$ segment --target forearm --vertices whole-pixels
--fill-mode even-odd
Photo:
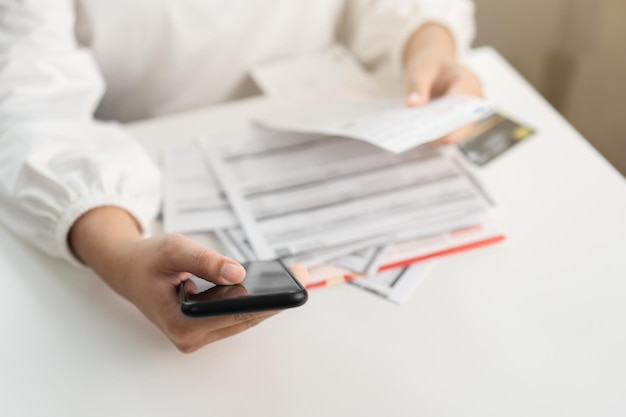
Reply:
[[[96,272],[118,293],[132,303],[151,321],[183,352],[191,352],[207,344],[250,328],[277,312],[264,312],[200,319],[188,319],[181,315],[178,298],[178,287],[192,274],[206,279],[218,285],[237,284],[244,279],[245,269],[234,261],[199,245],[184,236],[163,234],[144,239],[135,218],[123,209],[111,206],[103,206],[87,212],[75,222],[68,236],[70,245],[76,256]]]
[[[456,50],[454,39],[450,31],[446,27],[436,23],[427,23],[419,28],[408,40],[404,50],[403,61],[405,67],[412,58],[425,51],[433,51],[452,60],[455,58]]]
[[[102,277],[116,292],[127,298],[125,275],[128,259],[129,249],[131,245],[142,239],[142,234],[139,226],[134,218],[125,210],[115,207],[100,207],[87,212],[77,220],[71,229],[68,237],[70,246],[77,257]]]

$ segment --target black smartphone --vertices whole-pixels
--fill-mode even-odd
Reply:
[[[281,261],[255,261],[242,264],[246,270],[246,276],[243,282],[237,285],[216,285],[195,277],[191,278],[198,288],[199,292],[193,294],[188,292],[184,283],[179,286],[179,297],[180,307],[183,314],[190,317],[203,317],[285,309],[303,305],[308,299],[308,292]]]

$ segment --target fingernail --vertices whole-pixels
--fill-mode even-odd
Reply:
[[[226,263],[222,268],[221,273],[222,277],[226,280],[232,283],[238,283],[242,281],[246,274],[245,270],[241,265],[237,264],[230,263]]]
[[[407,97],[407,103],[412,104],[418,104],[420,103],[422,99],[422,95],[417,92],[411,92]]]

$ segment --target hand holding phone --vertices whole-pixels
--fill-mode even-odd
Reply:
[[[197,278],[192,278],[194,284],[186,283],[179,286],[179,302],[182,313],[189,317],[205,317],[279,310],[300,306],[306,302],[308,295],[301,283],[293,276],[281,261],[260,261],[243,264],[246,271],[246,276],[243,282],[237,285],[216,285]]]
[[[244,278],[244,273],[225,276],[224,271],[227,265],[239,266],[234,260],[200,245],[185,236],[173,234],[161,234],[144,239],[138,231],[128,234],[137,228],[135,220],[123,210],[105,207],[93,211],[84,216],[83,221],[73,229],[73,246],[85,262],[90,266],[117,292],[133,304],[182,352],[189,353],[197,350],[208,344],[237,334],[247,330],[280,311],[269,311],[202,318],[189,318],[180,313],[179,288],[182,282],[187,282],[189,274],[200,276],[219,284],[240,283]],[[301,279],[306,280],[306,269],[293,267],[294,272]]]

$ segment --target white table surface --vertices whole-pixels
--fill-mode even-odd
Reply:
[[[539,133],[483,169],[485,183],[500,202],[501,220],[509,240],[504,244],[445,258],[407,304],[400,307],[346,284],[312,291],[305,307],[286,312],[241,335],[213,344],[192,355],[181,355],[135,308],[116,296],[95,276],[43,255],[0,227],[0,416],[344,416],[626,416],[626,181],[492,49],[475,51],[469,62],[485,80],[487,96],[507,113],[537,128]],[[263,100],[255,99],[132,125],[131,130],[154,156],[166,145],[187,141],[195,134],[234,128],[266,105]]]

